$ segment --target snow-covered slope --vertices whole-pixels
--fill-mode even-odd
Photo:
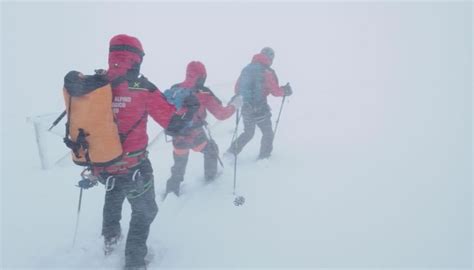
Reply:
[[[186,62],[196,59],[207,64],[209,83],[217,95],[226,102],[232,94],[232,85],[242,68],[261,47],[271,45],[276,51],[274,66],[282,84],[290,80],[295,93],[285,105],[275,143],[274,155],[268,160],[256,162],[260,137],[259,131],[239,157],[237,193],[246,197],[246,203],[238,208],[233,203],[233,167],[228,162],[215,183],[203,185],[203,163],[201,154],[192,152],[186,176],[183,196],[159,202],[160,211],[152,227],[148,243],[153,257],[150,267],[210,268],[381,267],[470,267],[472,255],[472,185],[471,132],[472,78],[471,3],[305,3],[154,4],[81,3],[20,4],[2,3],[2,174],[1,267],[7,269],[87,269],[118,268],[123,265],[123,242],[117,253],[107,258],[102,255],[100,232],[104,189],[100,186],[84,192],[76,245],[72,247],[79,191],[75,186],[81,169],[66,161],[47,170],[41,170],[32,124],[25,121],[25,117],[61,111],[64,107],[61,95],[62,76],[71,68],[86,71],[105,66],[108,39],[116,33],[128,33],[141,37],[146,53],[142,71],[163,90],[183,79]],[[163,191],[172,161],[171,145],[162,138],[150,150],[158,195]],[[233,118],[215,125],[212,130],[222,152],[229,146],[235,122]],[[64,154],[61,137],[51,133],[47,137],[50,155],[56,157]],[[275,120],[282,99],[270,98]],[[124,210],[123,231],[128,229],[130,210],[127,205]],[[151,134],[161,131],[150,122]],[[61,135],[62,125],[54,130]]]

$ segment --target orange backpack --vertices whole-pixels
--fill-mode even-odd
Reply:
[[[112,108],[112,99],[113,99],[111,86],[105,74],[85,75],[76,71],[71,71],[65,77],[63,91],[67,114],[66,133],[64,140],[66,146],[72,150],[72,157],[75,164],[83,166],[107,166],[112,164],[122,158],[123,152],[118,129],[114,119]]]

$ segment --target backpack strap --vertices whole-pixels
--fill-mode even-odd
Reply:
[[[67,145],[66,140],[67,138],[69,141],[69,136],[70,118],[71,108],[72,98],[73,97],[69,96],[67,112],[67,121],[65,125],[66,131],[65,129],[65,134],[64,141]]]
[[[153,92],[159,89],[144,76],[142,75],[137,79],[139,80],[127,80],[127,76],[121,76],[111,81],[111,85],[113,89],[114,88],[126,81],[128,84],[128,88],[137,89],[135,90],[141,89],[145,89],[151,92]],[[126,141],[127,138],[133,130],[139,126],[142,121],[146,118],[147,114],[146,110],[141,117],[137,120],[127,132],[123,133],[119,133],[120,140],[122,144]]]
[[[143,91],[154,92],[159,89],[153,84],[153,83],[148,80],[145,76],[141,75],[140,77],[132,80],[127,80],[128,82],[128,87],[130,91]]]
[[[141,75],[138,81],[143,88],[148,89],[149,92],[154,92],[159,89],[158,88],[158,87],[148,80],[145,76]]]
[[[134,87],[136,86],[133,84],[137,84],[135,89],[145,89],[151,92],[153,92],[159,89],[144,76],[142,75],[135,81],[128,81],[129,87],[129,89]],[[144,118],[145,119],[147,115],[147,114],[146,110],[142,115],[132,126],[126,133],[119,133],[121,143],[123,144],[124,143],[131,132],[140,125]],[[125,79],[121,81],[123,82],[126,79],[124,78]]]
[[[215,98],[218,103],[222,105],[222,102],[208,87],[204,86],[200,88],[199,91],[206,93],[210,95],[214,98]]]
[[[147,114],[146,110],[141,117],[140,118],[140,119],[135,122],[129,130],[125,133],[119,133],[121,144],[123,144],[126,140],[129,135],[143,120],[147,115]]]

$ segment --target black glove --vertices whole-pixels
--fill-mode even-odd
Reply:
[[[97,185],[97,181],[92,180],[88,178],[83,178],[83,179],[79,181],[77,186],[83,189],[87,189],[93,187]]]
[[[291,96],[293,92],[291,87],[289,83],[288,83],[282,87],[284,91],[284,96]]]

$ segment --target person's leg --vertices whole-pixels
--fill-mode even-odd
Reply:
[[[106,255],[111,252],[112,252],[113,248],[121,237],[121,229],[120,222],[122,215],[122,208],[124,200],[126,195],[124,191],[120,185],[120,179],[115,178],[113,181],[112,177],[108,184],[108,188],[111,190],[106,191],[104,204],[103,211],[103,215],[102,234],[104,238],[104,251]]]
[[[184,179],[187,164],[189,155],[189,150],[187,149],[184,150],[176,149],[173,152],[174,164],[171,169],[171,177],[167,181],[166,189],[166,193],[172,192],[179,196],[180,186],[181,183]]]
[[[127,197],[132,209],[132,214],[125,249],[125,261],[126,267],[138,267],[146,265],[145,258],[148,250],[146,243],[149,234],[150,226],[157,214],[158,208],[155,199],[154,179],[152,169],[149,160],[145,160],[140,169],[140,175],[133,179],[129,179],[129,183]]]
[[[205,179],[206,181],[210,181],[214,180],[215,177],[217,172],[218,152],[218,147],[214,140],[210,140],[212,141],[208,141],[207,145],[205,147],[202,151],[202,152],[204,156],[204,171]]]
[[[228,151],[230,153],[235,154],[239,154],[245,146],[253,137],[255,133],[255,131],[256,125],[254,120],[251,116],[243,115],[245,114],[242,115],[244,127],[244,131],[231,145]]]
[[[274,136],[271,119],[271,115],[267,116],[269,117],[266,117],[259,122],[257,124],[260,129],[262,133],[261,144],[259,156],[258,158],[261,159],[267,158],[270,156],[273,149],[273,140]]]

